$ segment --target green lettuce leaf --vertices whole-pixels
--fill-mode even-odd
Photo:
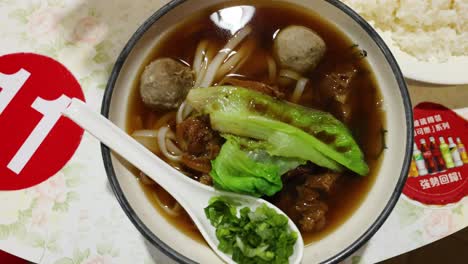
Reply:
[[[343,166],[361,175],[366,175],[369,169],[364,159],[364,155],[345,125],[328,113],[285,102],[258,92],[239,87],[225,86],[214,87],[193,89],[188,93],[187,101],[191,106],[204,114],[209,114],[212,127],[220,132],[269,142],[270,149],[266,149],[269,153],[277,156],[292,157],[308,160],[319,165],[339,172]]]
[[[212,161],[212,170],[209,174],[212,176],[215,187],[232,192],[249,194],[255,196],[259,196],[266,195],[271,196],[282,189],[281,175],[290,170],[306,162],[300,159],[275,156],[272,156],[262,148],[271,148],[267,142],[256,142],[252,140],[246,140],[236,136],[225,135],[226,141],[222,147],[220,152],[216,159]]]

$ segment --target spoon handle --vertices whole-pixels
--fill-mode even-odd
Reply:
[[[182,198],[180,194],[187,185],[184,179],[176,174],[173,168],[167,164],[107,119],[89,108],[84,102],[74,98],[69,106],[63,113],[64,115],[72,120],[107,146],[143,172],[155,181],[174,196],[178,201]]]

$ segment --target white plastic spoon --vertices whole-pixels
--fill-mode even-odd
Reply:
[[[65,110],[63,114],[72,120],[143,172],[170,193],[187,212],[209,245],[220,258],[228,263],[234,263],[230,256],[218,250],[218,239],[216,238],[215,229],[206,217],[203,209],[208,206],[209,201],[212,197],[219,196],[223,196],[232,198],[240,203],[241,207],[249,207],[254,210],[263,203],[284,215],[282,211],[273,205],[262,199],[226,192],[218,191],[213,188],[197,182],[187,177],[175,169],[159,158],[104,117],[88,108],[84,102],[73,98],[70,106]],[[299,231],[291,219],[289,219],[289,228],[298,234],[298,238],[294,248],[294,253],[289,259],[289,263],[299,264],[303,255],[304,244]]]

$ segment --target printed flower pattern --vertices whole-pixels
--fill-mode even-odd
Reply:
[[[33,200],[32,196],[28,193],[23,191],[21,192],[0,192],[0,210],[1,214],[0,221],[0,225],[6,225],[14,223],[19,220],[19,216],[18,212],[26,210],[30,207]]]
[[[91,16],[87,16],[89,17],[82,18],[77,24],[74,30],[73,35],[73,40],[79,42],[83,42],[94,45],[102,41],[106,35],[108,30],[107,26],[100,21],[96,18]]]
[[[85,262],[83,263],[88,264],[111,264],[112,262],[112,258],[109,256],[96,256],[92,258]]]
[[[29,16],[28,23],[28,33],[33,37],[39,37],[56,32],[58,28],[60,20],[60,17],[55,9],[45,9],[36,11]]]
[[[429,215],[424,222],[424,229],[425,233],[429,238],[434,240],[439,239],[448,235],[456,231],[453,221],[453,215],[450,211],[446,210],[438,210],[436,211],[432,211]]]

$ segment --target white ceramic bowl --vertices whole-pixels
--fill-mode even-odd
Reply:
[[[399,197],[405,181],[411,157],[413,132],[412,110],[404,79],[396,62],[388,48],[372,28],[359,16],[340,2],[335,0],[281,0],[280,2],[292,3],[317,13],[340,29],[355,43],[368,52],[368,61],[375,74],[384,102],[386,113],[386,126],[388,130],[386,141],[388,146],[377,178],[363,202],[347,221],[326,237],[305,249],[303,263],[337,262],[348,256],[366,242],[381,226],[392,210]],[[103,146],[103,157],[110,182],[122,207],[130,219],[144,236],[162,252],[177,262],[186,263],[216,263],[221,262],[208,247],[191,239],[167,222],[164,217],[158,214],[150,203],[133,175],[126,168],[116,156]],[[102,113],[121,128],[125,128],[128,100],[132,85],[141,66],[155,45],[170,29],[184,18],[211,5],[227,1],[223,0],[174,0],[159,10],[140,27],[130,40],[120,55],[113,70],[103,101]]]

